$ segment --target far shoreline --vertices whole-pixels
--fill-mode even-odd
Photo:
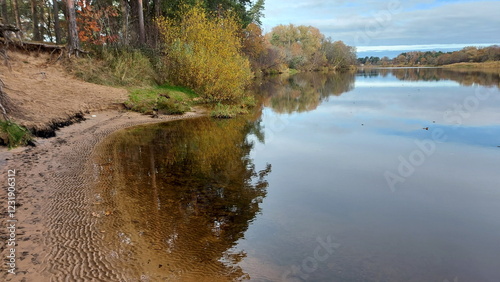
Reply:
[[[430,68],[438,68],[451,70],[456,71],[472,71],[491,72],[495,72],[500,74],[500,61],[492,61],[488,62],[484,62],[478,63],[473,62],[465,63],[456,63],[447,65],[435,66],[424,66],[402,65],[386,66],[370,65],[358,66],[358,69],[414,69],[421,68],[419,69]]]

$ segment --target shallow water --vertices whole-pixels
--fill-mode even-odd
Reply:
[[[500,96],[498,75],[478,73],[460,73],[437,69],[360,70],[357,74],[328,75],[307,72],[286,79],[278,77],[259,82],[254,89],[262,98],[263,107],[253,115],[232,120],[215,121],[204,118],[137,127],[114,133],[101,148],[108,154],[96,163],[96,195],[110,213],[101,224],[105,240],[110,241],[111,255],[130,277],[153,281],[214,281],[244,279],[265,281],[498,281],[500,274],[500,173]]]

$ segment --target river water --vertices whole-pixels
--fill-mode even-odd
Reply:
[[[456,72],[440,69],[413,68],[409,69],[373,69],[344,74],[305,73],[289,77],[276,77],[258,81],[252,89],[260,98],[262,105],[251,115],[229,120],[193,119],[136,127],[116,132],[100,146],[105,156],[96,161],[96,181],[95,196],[106,215],[99,225],[110,247],[109,259],[130,278],[146,281],[226,281],[230,280],[279,281],[496,281],[500,278],[500,81],[498,74]]]

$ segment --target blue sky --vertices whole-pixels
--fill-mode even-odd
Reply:
[[[294,1],[276,0],[265,0],[265,7],[263,23],[264,31],[268,33],[275,25],[282,24],[311,25],[319,28],[322,33],[334,40],[341,40],[348,44],[358,48],[358,56],[371,55],[392,57],[401,52],[415,50],[437,50],[448,51],[457,50],[467,46],[485,46],[493,44],[500,44],[500,1],[432,0],[389,0],[385,1],[365,0],[358,1],[336,0],[298,0]]]

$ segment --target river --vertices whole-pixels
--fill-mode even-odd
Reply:
[[[342,74],[301,73],[290,77],[275,77],[256,82],[252,90],[260,97],[261,105],[250,115],[229,120],[193,119],[135,127],[114,133],[100,147],[105,153],[96,168],[95,196],[108,215],[99,227],[110,246],[109,259],[129,277],[146,281],[222,281],[239,280],[264,281],[498,281],[500,274],[500,108],[499,74],[461,72],[432,68],[409,68],[405,69],[371,69]]]

